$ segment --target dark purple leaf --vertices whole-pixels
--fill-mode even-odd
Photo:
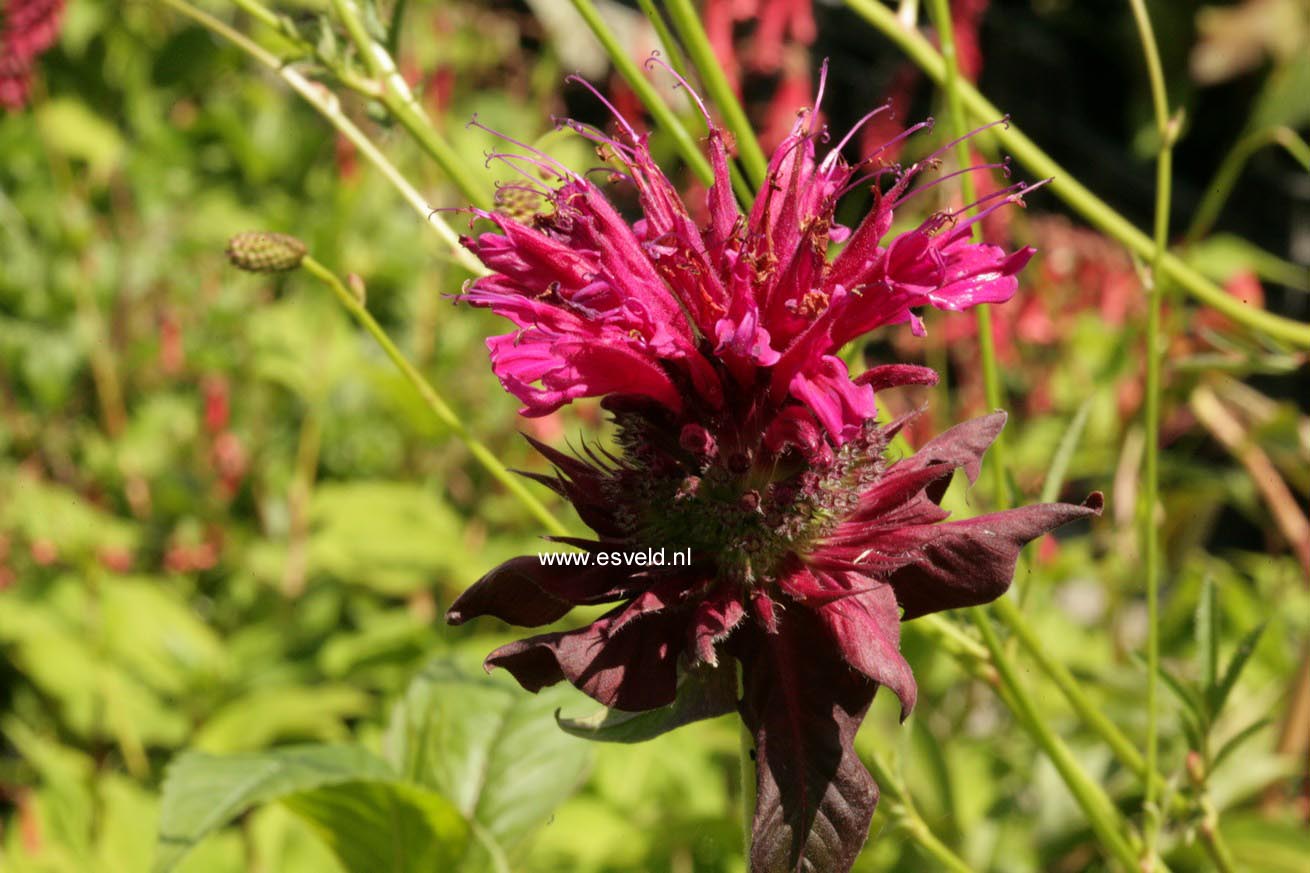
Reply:
[[[853,750],[853,738],[878,686],[846,665],[817,619],[805,608],[792,608],[781,615],[777,634],[767,634],[748,624],[733,637],[743,662],[744,692],[740,713],[756,740],[757,796],[751,844],[751,873],[847,873],[864,844],[878,796],[877,786]]]

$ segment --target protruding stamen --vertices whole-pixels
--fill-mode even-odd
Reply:
[[[698,108],[707,124],[707,128],[712,131],[715,129],[715,124],[703,100],[697,91],[688,83],[686,79],[663,60],[658,51],[654,51],[644,64],[647,70],[654,66],[659,66],[676,79],[675,89],[681,86],[686,91]]]
[[[586,88],[599,101],[606,107],[629,136],[632,142],[636,144],[640,142],[640,138],[627,120],[590,82],[578,75],[572,74],[565,78],[565,81],[579,84]]]

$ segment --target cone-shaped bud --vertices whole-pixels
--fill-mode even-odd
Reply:
[[[249,272],[268,273],[291,271],[299,267],[307,253],[306,245],[294,236],[271,232],[248,232],[234,235],[227,245],[226,254],[232,265]]]

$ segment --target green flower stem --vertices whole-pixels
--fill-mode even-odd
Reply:
[[[1014,125],[997,129],[994,133],[1008,152],[1035,174],[1055,178],[1049,188],[1096,228],[1119,241],[1141,257],[1150,259],[1155,249],[1153,240],[1121,216],[1063,169]],[[1310,324],[1282,317],[1243,303],[1172,254],[1164,254],[1160,264],[1163,275],[1174,281],[1196,299],[1239,323],[1297,347],[1310,348]],[[945,81],[946,72],[944,59],[920,33],[903,25],[894,12],[875,0],[844,0],[848,6],[894,43],[930,78],[939,84]],[[975,119],[991,121],[1002,117],[1002,113],[968,82],[959,82],[956,87],[967,110]]]
[[[1207,797],[1203,797],[1201,804],[1202,821],[1198,829],[1202,845],[1220,873],[1237,873],[1238,868],[1219,830],[1219,814]]]
[[[967,134],[966,118],[961,99],[957,54],[953,31],[953,24],[947,0],[930,0],[932,18],[939,34],[945,73],[943,88],[945,93],[948,135],[959,141],[955,148],[958,168],[968,167],[972,162],[969,143],[962,138]],[[993,410],[1003,409],[1005,404],[994,343],[990,305],[974,306],[987,407]],[[1003,433],[998,435],[989,450],[994,493],[993,501],[1000,510],[1011,506],[1008,486],[1006,441]],[[959,179],[964,204],[977,202],[976,187],[972,173],[966,173]],[[971,229],[971,242],[981,243],[981,222],[976,222]]]
[[[637,0],[639,8],[655,30],[670,65],[683,78],[688,78],[688,67],[686,59],[676,39],[670,30],[667,23],[655,4],[653,0]]]
[[[473,436],[461,420],[424,376],[412,365],[362,303],[340,280],[334,273],[312,257],[306,256],[300,266],[329,287],[343,306],[370,334],[420,395],[435,417],[462,441],[476,460],[502,485],[521,502],[526,509],[554,535],[566,536],[570,531],[525,486],[522,480],[511,473],[487,446]]]
[[[910,794],[897,775],[878,754],[874,754],[867,760],[883,796],[895,803],[896,807],[892,814],[896,826],[918,846],[926,856],[936,863],[935,869],[957,873],[975,873],[969,865],[936,837],[918,811]]]
[[[1148,280],[1149,309],[1146,332],[1145,441],[1145,460],[1142,517],[1142,535],[1148,618],[1147,643],[1147,716],[1145,765],[1149,774],[1158,770],[1159,598],[1161,552],[1156,518],[1159,499],[1159,438],[1160,426],[1161,358],[1165,341],[1161,335],[1161,302],[1164,291],[1161,264],[1167,247],[1172,173],[1172,145],[1177,133],[1177,125],[1170,120],[1165,82],[1152,25],[1144,0],[1129,0],[1142,45],[1149,77],[1158,138],[1154,241]],[[1146,864],[1154,858],[1161,820],[1155,781],[1148,779],[1145,785],[1145,838]]]
[[[284,32],[282,22],[274,12],[255,0],[233,0],[234,4],[268,27],[281,34]]]
[[[407,202],[439,236],[446,247],[450,259],[475,275],[486,274],[486,269],[459,242],[459,237],[421,195],[375,145],[344,113],[336,96],[319,84],[311,81],[246,36],[185,0],[160,0],[166,5],[196,22],[217,36],[229,42],[275,73],[355,146],[382,174]]]
[[[667,0],[666,8],[709,97],[723,115],[725,125],[735,138],[739,157],[748,180],[754,189],[762,188],[767,171],[767,162],[749,121],[712,49],[698,13],[689,0]]]
[[[1240,139],[1228,153],[1207,188],[1204,197],[1194,213],[1184,241],[1191,244],[1209,232],[1235,186],[1246,164],[1257,151],[1269,145],[1279,145],[1310,174],[1310,145],[1292,129],[1284,126],[1275,126],[1247,134]]]
[[[708,160],[695,140],[673,111],[663,99],[600,15],[592,0],[572,0],[573,5],[606,51],[617,70],[651,114],[658,128],[670,135],[679,154],[702,183],[708,185],[713,182],[713,172]]]
[[[971,612],[1000,679],[1000,688],[1008,698],[1012,711],[1050,759],[1087,817],[1089,824],[1101,843],[1126,871],[1139,870],[1137,854],[1125,837],[1127,826],[1104,790],[1087,775],[1064,742],[1055,734],[1037,709],[1031,697],[1019,682],[1016,670],[1000,641],[986,611],[975,607]]]
[[[491,204],[485,185],[468,170],[459,154],[440,134],[422,109],[385,47],[370,36],[362,21],[358,4],[353,0],[332,0],[333,9],[345,28],[367,71],[379,89],[375,95],[399,123],[404,126],[467,200],[477,206],[488,209]]]

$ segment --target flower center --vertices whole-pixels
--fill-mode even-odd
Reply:
[[[861,434],[826,457],[806,460],[795,450],[778,456],[759,448],[727,453],[668,450],[669,440],[648,427],[621,423],[625,473],[614,480],[616,501],[625,507],[624,517],[636,545],[691,551],[693,565],[714,567],[713,576],[746,587],[770,586],[790,556],[804,556],[813,541],[822,537],[855,508],[859,493],[881,474],[885,434],[871,421]]]

